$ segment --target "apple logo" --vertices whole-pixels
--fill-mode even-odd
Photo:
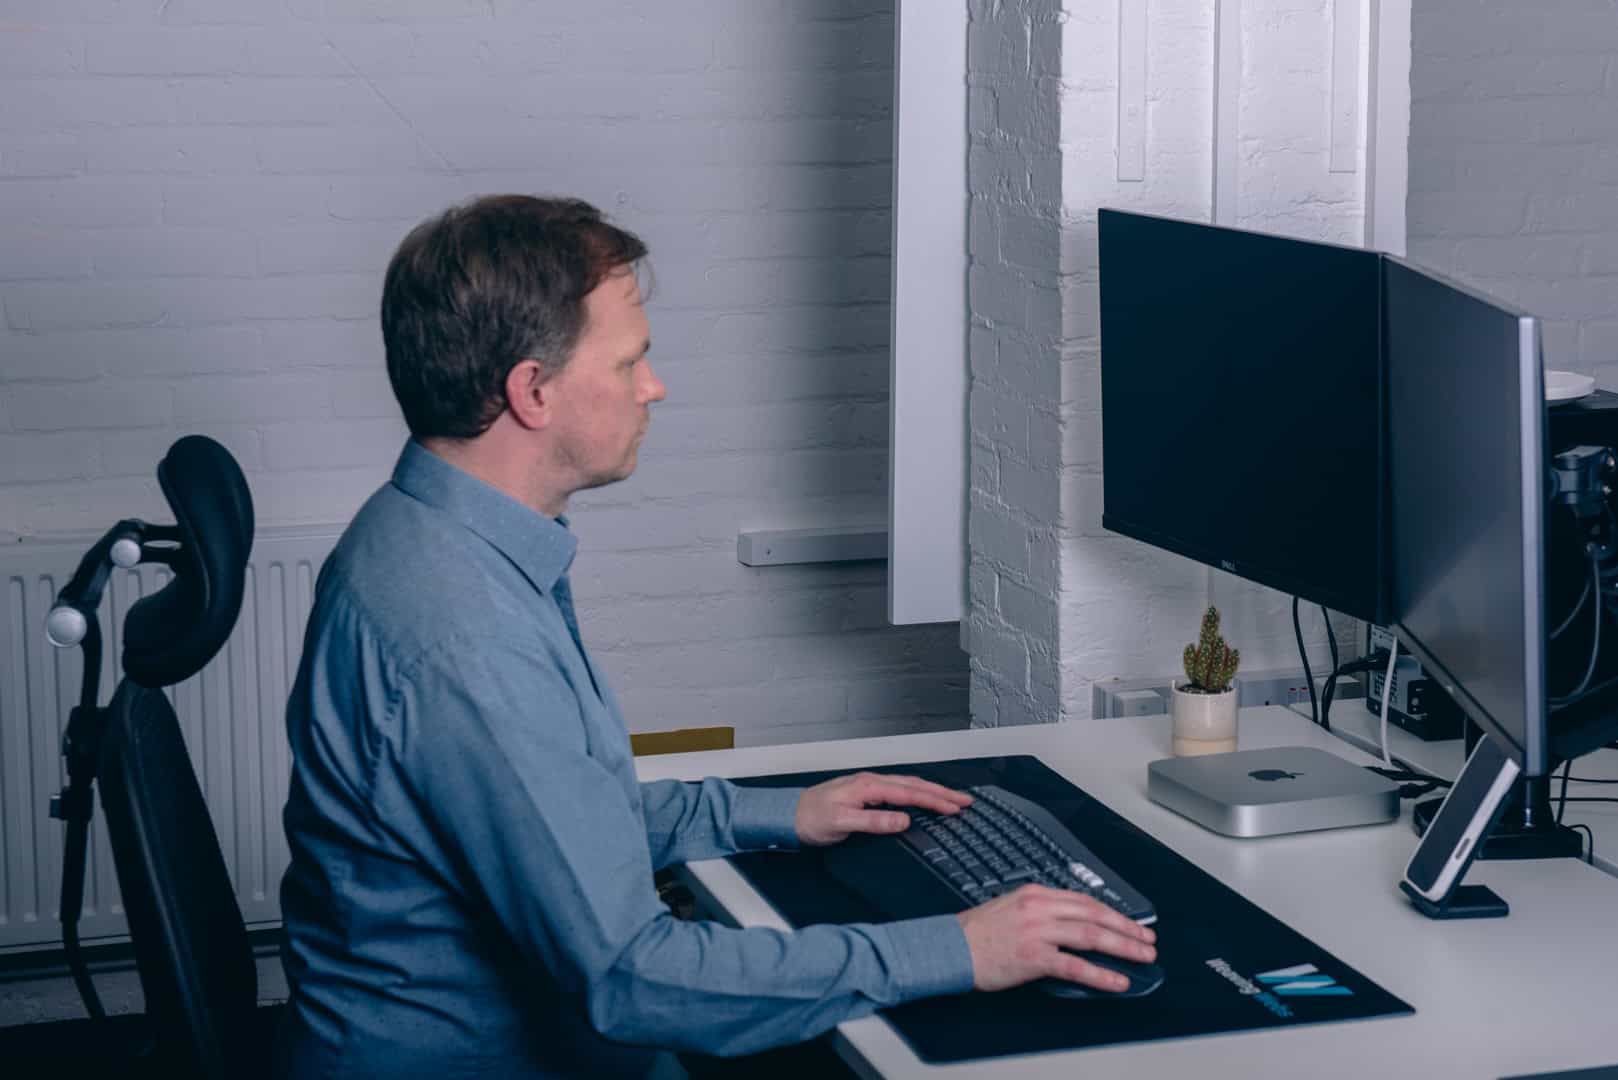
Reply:
[[[1300,777],[1305,774],[1291,772],[1281,769],[1261,769],[1252,771],[1248,774],[1256,780],[1269,782]]]

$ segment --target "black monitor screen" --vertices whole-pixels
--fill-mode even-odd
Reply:
[[[1102,209],[1099,228],[1105,527],[1365,620],[1384,622],[1381,438],[1379,256],[1372,252]]]
[[[1543,393],[1535,321],[1389,258],[1385,266],[1386,355],[1389,384],[1393,609],[1403,642],[1474,720],[1512,750],[1528,775],[1542,775],[1546,765],[1543,596]]]

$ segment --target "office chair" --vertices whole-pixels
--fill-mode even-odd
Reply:
[[[251,497],[241,470],[225,448],[204,436],[178,439],[158,466],[157,477],[178,523],[159,527],[133,519],[121,521],[90,549],[47,617],[47,634],[58,647],[83,646],[85,662],[80,705],[72,711],[64,745],[70,784],[52,804],[52,814],[68,823],[61,909],[65,953],[92,1022],[105,1024],[104,1013],[80,954],[77,938],[93,783],[99,778],[106,825],[146,1003],[147,1043],[134,1064],[144,1072],[179,1077],[250,1077],[266,1070],[273,1010],[258,1010],[256,968],[247,933],[213,826],[172,708],[162,689],[195,675],[223,646],[238,619],[254,525]],[[113,566],[129,567],[141,562],[164,564],[174,575],[161,590],[134,603],[123,622],[123,675],[107,707],[97,707],[102,642],[96,611]]]

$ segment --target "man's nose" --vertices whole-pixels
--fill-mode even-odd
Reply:
[[[649,403],[662,401],[666,398],[667,387],[658,377],[647,364],[648,383],[644,390],[645,401]]]

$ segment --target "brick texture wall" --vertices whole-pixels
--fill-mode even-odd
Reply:
[[[1061,92],[1060,5],[1056,0],[972,0],[968,50],[970,387],[969,602],[964,636],[971,656],[973,724],[986,726],[1054,721],[1059,713],[1059,668],[1063,651],[1058,629],[1060,506],[1056,478],[1063,449],[1059,422],[1061,322],[1058,264],[1062,234],[1062,161],[1058,146]]]
[[[1612,61],[1618,50],[1618,10],[1613,4],[1550,0],[1531,5],[1430,0],[1415,5],[1412,29],[1409,237],[1410,257],[1544,318],[1545,365],[1593,374],[1604,389],[1618,388],[1618,83]]]
[[[507,0],[134,0],[6,0],[0,21],[0,541],[100,528],[121,516],[165,517],[151,469],[171,440],[193,430],[217,437],[245,466],[263,524],[342,523],[386,476],[405,433],[385,380],[376,315],[381,272],[393,247],[413,223],[462,197],[500,190],[575,194],[597,203],[648,240],[654,256],[654,359],[669,386],[632,481],[578,497],[572,507],[583,548],[574,572],[586,631],[639,729],[733,722],[741,742],[770,742],[960,726],[967,716],[966,662],[953,627],[887,627],[884,568],[874,564],[746,569],[733,556],[738,530],[877,522],[885,517],[893,0],[758,0],[537,4]]]
[[[1199,0],[1155,0],[1141,24],[1119,25],[1130,4],[1040,0],[972,0],[969,60],[971,151],[971,563],[969,629],[973,723],[989,725],[1089,718],[1093,683],[1117,675],[1172,675],[1207,603],[1217,603],[1249,670],[1298,664],[1287,597],[1103,530],[1097,209],[1109,206],[1203,221],[1212,217],[1214,42],[1213,6]],[[1333,170],[1328,159],[1332,52],[1332,3],[1247,0],[1242,6],[1239,84],[1237,142],[1236,226],[1314,239],[1356,244],[1364,226],[1363,167]],[[1142,72],[1141,166],[1120,166],[1121,73],[1127,60]],[[1324,664],[1324,618],[1310,607],[1303,623],[1313,663]],[[1355,626],[1344,618],[1338,629],[1352,641]]]

